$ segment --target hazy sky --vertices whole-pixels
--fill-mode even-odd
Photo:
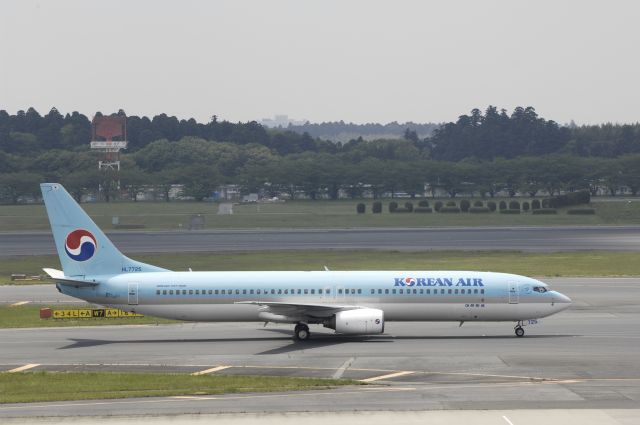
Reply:
[[[517,0],[367,1],[337,0],[253,1],[92,1],[0,0],[0,108],[12,113],[32,106],[45,113],[54,105],[63,113],[77,110],[90,116],[97,110],[107,113],[123,108],[128,114],[149,115],[164,113],[206,121],[214,114],[233,121],[257,120],[279,114],[316,121],[339,120],[361,122],[415,121],[420,122],[454,120],[474,107],[485,108],[489,104],[510,109],[518,105],[533,105],[542,116],[565,123],[572,119],[579,123],[633,122],[640,121],[640,1]]]

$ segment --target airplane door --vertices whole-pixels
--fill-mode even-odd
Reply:
[[[138,305],[138,283],[129,283],[128,286],[128,304],[131,305]]]
[[[519,296],[518,283],[516,282],[510,282],[509,285],[509,304],[518,304],[519,302]]]

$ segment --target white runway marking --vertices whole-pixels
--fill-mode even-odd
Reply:
[[[233,367],[231,366],[221,366],[223,365],[197,372],[192,373],[191,375],[193,376],[197,376],[201,375],[210,374],[226,369]]]
[[[510,425],[514,425],[509,419],[508,417],[503,415],[502,418]]]
[[[16,302],[10,305],[10,307],[14,307],[24,305],[29,303],[32,301],[18,301],[20,302]]]
[[[336,371],[331,378],[335,379],[339,379],[342,377],[346,370],[355,360],[355,357],[351,357],[342,364]]]
[[[373,377],[369,378],[360,380],[362,382],[372,382],[380,380],[389,379],[395,377],[402,376],[415,373],[412,371],[401,371],[399,372],[394,373]]]
[[[6,371],[9,373],[14,373],[23,371],[34,368],[38,366],[40,366],[40,364],[26,364],[26,365],[16,368]]]

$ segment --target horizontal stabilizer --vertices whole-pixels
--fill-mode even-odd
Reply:
[[[64,275],[64,272],[56,269],[47,268],[43,268],[43,271],[53,280],[57,283],[68,285],[76,287],[91,287],[96,286],[100,283],[93,281],[89,281],[77,279],[73,279]]]

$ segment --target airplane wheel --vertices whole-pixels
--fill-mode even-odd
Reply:
[[[294,329],[295,338],[300,341],[304,341],[309,339],[310,335],[310,332],[308,326],[303,324],[298,324]]]
[[[517,337],[523,337],[525,333],[524,329],[521,327],[516,327],[515,329],[515,333]]]

